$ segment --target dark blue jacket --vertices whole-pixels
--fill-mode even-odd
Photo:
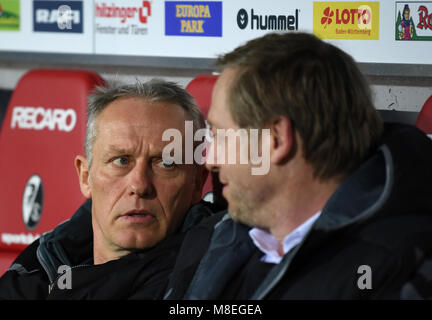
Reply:
[[[162,297],[164,291],[186,230],[212,213],[204,201],[191,207],[187,214],[182,227],[177,234],[169,236],[152,248],[137,251],[119,259],[98,265],[93,265],[93,235],[91,221],[91,200],[87,200],[77,211],[72,218],[64,222],[51,231],[44,234],[21,253],[9,269],[0,279],[0,299],[157,299]],[[72,289],[61,288],[57,285],[62,275],[58,270],[61,265],[71,266]]]
[[[403,299],[432,297],[432,204],[432,141],[414,127],[396,124],[386,124],[382,146],[342,183],[325,205],[320,216],[302,242],[285,255],[280,264],[274,265],[249,298],[254,299]],[[225,299],[226,288],[236,279],[245,265],[257,251],[248,235],[249,228],[232,220],[228,214],[218,214],[192,229],[185,238],[165,296],[166,299]],[[371,287],[363,287],[362,276],[366,274],[365,265],[371,272]]]

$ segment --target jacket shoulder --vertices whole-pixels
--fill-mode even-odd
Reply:
[[[39,245],[39,240],[36,240],[31,244],[18,256],[9,269],[0,279],[0,299],[45,299],[48,293],[48,289],[49,281],[42,267],[38,261],[36,254],[36,251]]]
[[[185,238],[180,249],[173,271],[170,276],[167,293],[166,293],[165,298],[170,299],[182,299],[188,287],[194,276],[196,270],[202,258],[205,254],[210,244],[211,239],[215,227],[223,218],[227,213],[226,211],[222,211],[202,220],[201,222],[186,233]]]
[[[70,271],[72,288],[65,290],[58,287],[56,282],[48,298],[49,300],[78,299],[160,299],[162,296],[167,284],[169,275],[174,265],[181,244],[184,237],[184,233],[178,233],[168,237],[152,248],[141,250],[127,255],[117,260],[112,260],[100,265],[84,265],[72,267]]]

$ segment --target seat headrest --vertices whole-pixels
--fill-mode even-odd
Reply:
[[[13,250],[21,250],[36,237],[42,233],[51,229],[61,222],[70,217],[83,201],[74,165],[74,159],[77,154],[83,154],[86,120],[87,96],[96,85],[104,85],[102,80],[96,73],[80,70],[62,70],[36,69],[25,74],[18,83],[11,97],[0,133],[0,213],[0,249]]]
[[[207,118],[208,112],[210,108],[213,88],[218,76],[209,74],[201,74],[192,79],[188,85],[186,86],[186,90],[193,96],[198,106],[202,112],[205,120]],[[215,192],[214,183],[217,181],[213,181],[212,175],[209,175],[204,185],[202,194],[204,199],[213,202],[214,198],[212,192]]]
[[[200,108],[203,114],[205,119],[207,119],[208,112],[210,108],[213,88],[218,76],[209,74],[202,74],[197,76],[187,85],[186,90],[194,97],[197,104]]]
[[[415,124],[417,128],[421,129],[423,131],[427,134],[432,134],[432,96],[430,96],[423,106],[419,114]]]

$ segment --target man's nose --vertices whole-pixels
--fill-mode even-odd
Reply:
[[[129,195],[135,195],[142,198],[151,197],[155,196],[155,190],[153,182],[153,176],[149,165],[136,165],[133,169],[129,174]]]

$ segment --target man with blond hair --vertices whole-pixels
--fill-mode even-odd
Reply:
[[[369,86],[352,58],[337,47],[306,33],[269,34],[252,40],[219,58],[221,73],[214,88],[208,119],[214,139],[209,149],[207,168],[218,173],[228,205],[228,212],[208,219],[188,233],[179,256],[165,298],[170,299],[359,299],[420,297],[424,287],[431,288],[432,268],[420,267],[432,250],[432,141],[420,130],[408,125],[383,123],[372,102]],[[229,129],[257,129],[270,132],[269,140],[261,136],[262,151],[268,150],[269,170],[267,174],[252,175],[253,163],[227,163],[223,152],[227,137],[219,133]],[[247,147],[236,145],[233,149],[238,155]],[[417,284],[410,280],[418,274]]]

